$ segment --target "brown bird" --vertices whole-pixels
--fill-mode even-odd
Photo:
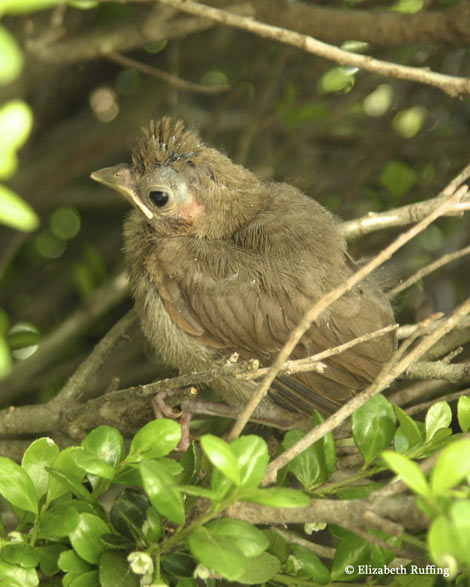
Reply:
[[[349,255],[338,223],[326,209],[291,185],[264,181],[217,150],[204,145],[195,131],[184,129],[184,124],[166,117],[146,128],[133,153],[131,165],[121,164],[94,172],[93,179],[115,190],[134,206],[124,225],[125,252],[131,288],[145,336],[169,364],[183,372],[206,369],[235,351],[244,359],[257,358],[263,366],[270,364],[302,317],[315,301],[349,277],[357,267]],[[274,417],[279,426],[288,426],[289,414],[310,414],[315,407],[325,414],[331,413],[372,381],[395,349],[395,334],[389,333],[327,359],[324,373],[311,372],[278,377],[257,411],[262,418]],[[292,358],[303,358],[393,323],[391,307],[371,277],[348,292],[328,308],[310,328],[292,354]],[[256,387],[254,383],[222,377],[213,384],[215,391],[236,411],[247,402]]]

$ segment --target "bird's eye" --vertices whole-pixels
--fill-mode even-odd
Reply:
[[[168,203],[169,199],[169,193],[163,191],[153,190],[155,191],[150,191],[148,196],[151,203],[160,208],[165,206]]]

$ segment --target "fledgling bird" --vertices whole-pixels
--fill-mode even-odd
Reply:
[[[94,172],[91,178],[121,193],[134,207],[124,225],[125,252],[131,289],[145,336],[168,364],[184,372],[207,369],[236,351],[244,359],[256,358],[265,366],[272,362],[292,331],[315,301],[349,277],[357,267],[349,255],[338,223],[326,209],[291,185],[264,181],[217,150],[204,145],[196,132],[185,128],[182,122],[165,117],[145,129],[132,154],[131,164],[121,164]],[[257,411],[263,418],[272,415],[280,427],[289,426],[289,414],[311,414],[314,407],[324,414],[331,413],[372,381],[396,348],[395,333],[390,333],[369,342],[362,343],[326,360],[324,373],[310,372],[278,377]],[[303,358],[393,323],[393,312],[380,289],[370,277],[335,302],[313,323],[292,354],[292,358]],[[221,377],[211,386],[236,411],[247,402],[256,387],[254,383]]]

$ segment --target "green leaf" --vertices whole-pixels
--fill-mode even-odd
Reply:
[[[39,554],[35,548],[26,543],[8,543],[2,549],[1,554],[1,558],[8,563],[25,568],[35,568],[39,563],[40,558]]]
[[[186,484],[192,484],[198,479],[200,471],[201,456],[195,442],[192,442],[181,458],[179,462],[183,466],[183,471],[180,476],[177,477],[179,483]]]
[[[309,576],[313,578],[315,582],[321,585],[326,585],[330,580],[330,574],[328,570],[320,560],[316,554],[304,547],[296,544],[292,544],[291,547],[293,553],[300,564],[303,570],[305,570]]]
[[[114,528],[122,535],[132,539],[135,541],[143,539],[142,527],[146,517],[146,513],[149,503],[146,497],[140,493],[128,490],[123,492],[113,504],[110,513],[110,521]]]
[[[333,438],[331,432],[324,437],[303,451],[290,462],[287,469],[303,484],[304,488],[308,491],[312,490],[315,486],[327,480],[334,470],[335,462],[335,451]],[[286,433],[283,440],[282,445],[285,449],[290,448],[303,437],[303,433],[297,429]],[[312,420],[314,426],[321,424],[325,419],[314,409]]]
[[[57,504],[57,506],[50,508],[40,516],[40,524],[39,535],[43,538],[57,538],[67,536],[77,528],[79,521],[79,513],[77,509],[71,505],[65,508],[62,504]]]
[[[239,549],[229,540],[221,537],[215,534],[205,527],[201,527],[192,532],[188,539],[188,543],[191,551],[195,558],[208,568],[212,569],[230,581],[236,581],[248,568],[248,560]]]
[[[109,480],[113,479],[115,472],[112,466],[103,460],[83,449],[74,452],[74,458],[77,465],[87,473]]]
[[[242,436],[231,443],[230,447],[237,457],[240,474],[240,480],[241,486],[248,487],[257,487],[263,478],[269,459],[268,449],[265,441],[257,436],[252,435],[250,436]]]
[[[273,578],[280,569],[281,565],[278,559],[267,552],[264,552],[256,557],[248,559],[245,570],[237,581],[241,584],[252,585],[262,585],[269,581]]]
[[[238,494],[240,500],[256,503],[273,507],[304,507],[310,504],[310,498],[304,493],[298,490],[287,488],[268,488],[264,489],[250,488],[242,488]]]
[[[437,431],[444,428],[448,428],[452,420],[452,412],[447,402],[443,401],[439,401],[432,405],[427,411],[425,419],[426,441],[427,443],[433,438]]]
[[[6,377],[10,373],[12,360],[11,359],[10,350],[4,336],[0,334],[0,380]]]
[[[262,531],[245,521],[227,518],[221,518],[207,524],[205,528],[209,530],[213,534],[228,540],[240,550],[247,558],[251,558],[257,556],[266,550],[269,545],[269,540]]]
[[[452,443],[442,450],[437,459],[431,474],[431,486],[434,493],[439,494],[445,493],[449,489],[457,484],[464,478],[470,475],[470,439],[465,438]]]
[[[395,415],[396,415],[398,419],[403,433],[406,438],[408,445],[405,450],[415,447],[421,444],[424,440],[423,434],[421,432],[420,428],[416,422],[398,406],[394,406]],[[403,450],[398,452],[404,452]]]
[[[59,555],[69,547],[62,544],[51,544],[38,548],[40,559],[40,568],[43,574],[47,576],[51,576],[58,573],[59,569],[58,564]]]
[[[0,494],[9,502],[16,507],[34,514],[38,513],[38,506],[35,488],[30,478],[24,470],[16,463],[10,459],[4,457],[0,457]]]
[[[107,548],[100,539],[101,535],[111,532],[111,528],[98,516],[82,512],[79,516],[79,522],[77,527],[69,536],[70,541],[74,549],[83,560],[96,565],[99,561],[101,555]]]
[[[39,224],[39,219],[31,207],[15,193],[5,186],[0,184],[0,222],[18,230],[27,231],[33,231]]]
[[[0,178],[9,178],[15,173],[17,166],[17,161],[16,152],[24,143],[30,134],[33,118],[31,109],[26,103],[20,100],[12,100],[0,107],[0,136],[2,136],[2,141],[0,144]]]
[[[395,431],[395,417],[393,409],[391,405],[385,397],[381,395],[376,395],[352,414],[351,421],[353,438],[364,459],[365,465],[367,465],[375,458],[389,445],[393,438]]]
[[[95,500],[94,499],[90,492],[83,486],[80,482],[76,481],[65,473],[61,471],[54,468],[49,468],[50,480],[50,486],[52,481],[55,481],[62,485],[65,494],[70,491],[78,498],[86,502],[91,503]]]
[[[92,570],[75,578],[69,583],[69,587],[100,587],[99,579],[99,575],[97,570]]]
[[[370,557],[370,547],[368,542],[358,536],[349,533],[339,544],[336,549],[331,571],[331,577],[332,581],[340,581],[344,580],[349,581],[355,579],[359,576],[358,567],[359,564],[368,564]],[[347,574],[344,570],[349,567],[353,567],[353,573]]]
[[[345,90],[350,91],[354,85],[355,81],[354,74],[341,67],[334,67],[327,70],[323,75],[318,85],[319,91],[323,93],[331,93]]]
[[[174,552],[167,555],[161,559],[161,564],[164,570],[172,576],[174,577],[187,578],[192,578],[196,567],[195,559],[188,553]]]
[[[37,498],[39,499],[47,493],[49,478],[47,467],[50,467],[59,453],[59,449],[55,443],[51,438],[43,437],[32,442],[23,455],[22,463],[22,467],[31,479],[35,487]]]
[[[461,546],[457,537],[454,526],[450,520],[443,516],[439,516],[433,520],[428,532],[427,537],[428,548],[432,558],[438,565],[447,566],[446,559],[450,556],[458,560],[461,558]],[[463,553],[464,557],[469,553]]]
[[[165,456],[175,449],[181,438],[181,427],[177,422],[167,419],[160,419],[149,422],[136,433],[131,443],[128,459],[137,462],[143,459],[153,459]]]
[[[62,0],[2,0],[1,8],[3,13],[17,14],[26,13],[48,9],[62,2]]]
[[[49,503],[53,500],[65,494],[72,489],[66,480],[75,481],[73,488],[80,493],[84,491],[84,497],[85,501],[90,501],[90,496],[87,490],[80,485],[85,475],[83,469],[79,467],[76,463],[74,456],[75,451],[80,449],[76,447],[68,447],[60,452],[55,459],[52,468],[56,471],[62,473],[62,476],[51,473],[49,480],[49,484],[47,496],[47,502]],[[81,489],[76,489],[78,484]]]
[[[23,65],[23,54],[15,39],[5,27],[0,26],[0,85],[4,85],[12,82],[21,72]]]
[[[91,453],[95,455],[113,467],[117,466],[121,460],[123,455],[123,438],[121,433],[116,428],[106,425],[102,425],[91,431],[82,441],[81,446],[85,448]]]
[[[105,551],[101,557],[99,564],[99,578],[101,587],[140,587],[140,579],[130,568],[128,561],[122,553],[115,551]]]
[[[410,166],[403,162],[399,161],[390,161],[384,168],[380,175],[379,179],[380,185],[384,187],[395,200],[398,201],[411,190],[418,180],[415,171]]]
[[[7,587],[36,587],[39,583],[39,579],[36,570],[31,568],[27,569],[14,565],[12,565],[0,559],[0,576],[4,586]]]
[[[239,486],[241,482],[240,473],[237,456],[228,444],[224,440],[212,435],[208,434],[201,437],[201,445],[205,453],[212,464],[237,486]]]
[[[455,539],[459,542],[460,552],[456,558],[465,566],[468,562],[468,554],[470,551],[470,502],[467,500],[460,500],[455,502],[451,505],[450,512],[451,519],[453,523]]]
[[[416,493],[425,497],[429,497],[431,493],[429,485],[424,475],[419,468],[417,464],[406,457],[400,454],[391,451],[387,451],[382,454],[382,457],[390,468]]]
[[[470,427],[470,396],[461,396],[458,401],[457,408],[457,414],[459,425],[461,429],[464,433],[468,431]]]
[[[144,528],[145,535],[152,541],[156,542],[160,539],[162,532],[162,522],[161,518],[156,509],[152,507],[148,507],[146,513],[146,525]]]
[[[82,558],[73,550],[64,550],[60,555],[58,561],[58,568],[66,572],[70,572],[80,574],[84,573],[92,569],[92,566]]]
[[[184,509],[181,494],[176,487],[176,483],[174,479],[158,461],[142,461],[139,466],[145,491],[155,509],[163,516],[167,518],[174,523],[180,525],[184,524]]]

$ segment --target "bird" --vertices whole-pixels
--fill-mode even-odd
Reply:
[[[164,117],[145,126],[132,152],[130,163],[122,163],[93,172],[92,179],[114,190],[131,204],[133,208],[124,222],[124,249],[130,286],[145,337],[166,363],[183,373],[203,370],[222,363],[235,352],[244,360],[254,359],[265,367],[272,363],[291,333],[314,303],[353,274],[358,266],[348,252],[338,219],[319,203],[292,185],[262,179],[215,148],[205,145],[198,132],[178,120]],[[314,408],[324,416],[330,415],[374,380],[396,348],[396,333],[388,332],[382,336],[356,345],[324,360],[325,370],[277,376],[255,413],[261,421],[265,420],[280,428],[292,427],[296,422],[310,420]],[[394,323],[393,311],[376,278],[372,276],[365,279],[324,310],[305,333],[291,355],[293,359],[308,357]],[[210,386],[234,414],[239,413],[256,389],[256,383],[228,377],[217,378]]]

